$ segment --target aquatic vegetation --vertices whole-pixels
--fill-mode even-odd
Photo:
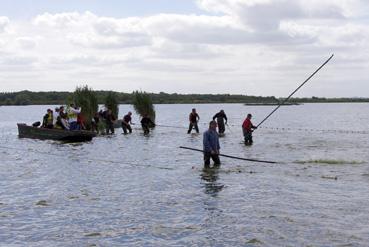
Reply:
[[[322,177],[321,175],[321,178],[325,179],[329,179],[336,180],[339,178],[336,176],[327,176],[323,175]]]
[[[148,115],[151,119],[154,123],[155,121],[155,111],[154,106],[152,102],[152,100],[149,94],[145,92],[140,91],[136,91],[134,92],[133,93],[133,105],[136,112],[142,117],[145,115]]]
[[[82,111],[82,115],[84,119],[86,128],[89,129],[91,128],[91,121],[95,113],[97,112],[98,108],[98,101],[95,92],[90,88],[86,85],[81,87],[77,87],[73,94],[73,102],[79,107],[81,107]]]
[[[97,237],[103,235],[101,233],[97,232],[91,232],[93,233],[88,233],[83,236],[87,237]]]
[[[345,164],[362,164],[365,162],[359,161],[350,161],[342,160],[324,159],[317,159],[315,160],[297,161],[294,163],[303,164],[327,164],[331,165],[338,164],[338,165]]]
[[[264,243],[256,238],[254,238],[246,242],[246,244],[254,244],[257,245],[262,244]]]
[[[105,100],[104,104],[107,109],[110,109],[115,117],[118,118],[119,111],[118,102],[118,97],[116,93],[112,91],[109,91],[105,98]]]
[[[49,205],[46,200],[41,200],[37,202],[36,205],[39,206],[48,206]]]

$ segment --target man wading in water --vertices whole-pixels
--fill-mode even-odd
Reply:
[[[253,141],[252,136],[253,129],[257,129],[257,127],[253,125],[251,121],[252,115],[250,114],[248,114],[242,125],[243,135],[244,135],[245,145],[252,145]]]
[[[123,117],[122,123],[122,127],[124,134],[125,134],[129,133],[126,131],[128,130],[130,134],[131,132],[132,134],[132,129],[130,125],[131,123],[132,125],[132,117],[131,119],[132,112],[128,112],[128,114]]]
[[[224,134],[225,130],[225,124],[227,124],[227,117],[224,111],[225,110],[221,110],[221,111],[217,113],[213,116],[213,120],[215,120],[216,118],[218,127],[219,134]],[[224,121],[225,119],[225,123]]]
[[[144,135],[146,135],[150,133],[150,128],[155,127],[155,124],[151,119],[148,114],[145,114],[141,120],[141,124],[142,128],[144,131]]]
[[[214,120],[209,123],[209,128],[203,135],[203,141],[204,161],[204,167],[207,168],[210,166],[210,158],[214,161],[214,165],[218,166],[220,165],[219,152],[220,149],[219,140],[218,134],[216,130],[217,126],[217,124]]]
[[[193,108],[192,111],[189,116],[189,128],[187,133],[190,134],[193,128],[195,128],[196,132],[199,133],[198,123],[197,125],[197,123],[200,119],[199,115],[197,113],[195,108]]]

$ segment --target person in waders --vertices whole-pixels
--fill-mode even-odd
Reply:
[[[189,115],[189,128],[187,133],[188,133],[189,135],[194,127],[196,131],[198,134],[199,132],[198,124],[197,124],[200,119],[199,115],[197,113],[195,108],[193,108],[191,113]]]
[[[115,133],[114,128],[114,124],[116,120],[116,118],[112,112],[112,110],[110,109],[108,109],[105,115],[106,130],[106,134],[109,134],[109,131],[112,135],[113,134]]]
[[[155,125],[155,124],[148,115],[149,114],[145,114],[141,120],[141,124],[143,131],[144,129],[144,134],[146,135],[150,133],[150,127],[154,127]]]
[[[122,123],[122,127],[124,134],[127,134],[129,130],[129,133],[132,133],[132,129],[130,124],[132,124],[132,117],[131,119],[132,112],[128,112],[123,118]]]
[[[216,130],[217,126],[217,124],[214,120],[209,123],[209,129],[203,133],[203,143],[204,163],[204,167],[207,168],[210,166],[210,158],[214,161],[214,165],[218,166],[220,165],[219,152],[220,149],[219,138],[218,134]]]
[[[243,135],[244,135],[245,145],[252,145],[253,141],[252,137],[252,133],[254,129],[257,129],[257,126],[254,126],[251,121],[252,115],[250,114],[248,114],[242,125]]]
[[[213,120],[215,120],[216,119],[218,127],[218,130],[219,134],[224,134],[225,130],[225,126],[227,123],[227,117],[224,111],[225,110],[219,110],[221,111],[217,113],[213,116]]]

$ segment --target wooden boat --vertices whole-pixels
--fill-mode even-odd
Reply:
[[[96,136],[96,133],[89,131],[83,131],[85,130],[78,131],[74,131],[58,129],[54,129],[40,128],[27,125],[23,123],[18,123],[18,133],[20,138],[28,138],[46,140],[46,139],[70,142],[80,142],[93,140],[91,139]]]

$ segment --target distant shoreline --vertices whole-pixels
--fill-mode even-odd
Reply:
[[[244,103],[244,105],[249,106],[276,106],[281,104],[279,103]],[[300,105],[304,103],[294,103],[287,102],[283,103],[283,106],[287,106]]]
[[[270,106],[277,105],[285,99],[272,96],[257,96],[229,94],[179,94],[175,93],[171,94],[161,92],[159,93],[149,93],[154,104],[198,104],[221,103],[238,103],[250,106]],[[67,104],[72,97],[73,93],[71,92],[42,92],[20,91],[21,92],[0,93],[0,105],[58,105]],[[306,103],[369,103],[369,98],[328,98],[313,97],[309,98],[292,98],[283,105],[296,105]],[[119,104],[131,104],[133,97],[132,93],[116,92]],[[95,91],[99,104],[103,103],[105,97],[109,91]]]

